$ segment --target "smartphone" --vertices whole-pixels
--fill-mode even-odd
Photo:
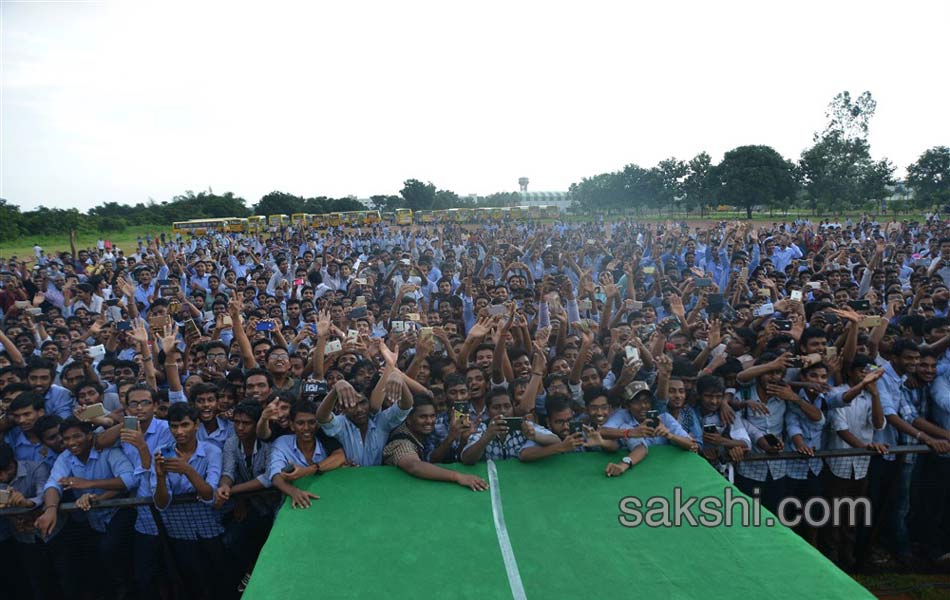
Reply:
[[[99,345],[93,346],[88,348],[88,354],[95,360],[100,360],[105,356],[106,352],[104,345]]]
[[[357,341],[359,334],[358,330],[348,329],[346,336],[346,342],[353,342]]]
[[[177,453],[174,445],[170,445],[162,448],[160,452],[162,457],[167,458],[177,458]]]
[[[116,331],[123,331],[127,332],[132,330],[133,327],[131,321],[121,321],[116,323]]]
[[[31,302],[27,301],[15,301],[14,304],[14,308],[21,310],[25,310],[30,308],[32,306]]]
[[[160,295],[163,297],[171,297],[176,296],[178,292],[178,288],[174,286],[160,286]]]
[[[506,307],[502,304],[494,304],[488,306],[487,309],[488,314],[492,316],[499,315],[504,315],[507,311]]]
[[[650,409],[646,412],[646,416],[648,421],[652,427],[657,427],[659,424],[659,411]]]
[[[863,328],[874,328],[880,326],[883,320],[881,316],[875,316],[867,316],[862,319],[859,325]]]
[[[718,429],[716,425],[710,424],[709,425],[705,425],[703,428],[704,433],[717,434],[718,434]]]
[[[713,281],[709,278],[699,278],[695,280],[695,284],[697,288],[706,288],[711,287]]]
[[[298,278],[294,280],[294,286],[298,287],[303,285],[304,283],[304,279],[300,278]]]
[[[96,403],[86,407],[78,414],[81,421],[88,421],[94,418],[105,416],[107,414],[102,403]]]
[[[749,275],[748,267],[742,267],[740,271],[739,276],[740,280],[747,280]]]
[[[225,326],[233,326],[232,320],[230,316],[228,315],[223,315],[222,318],[222,325]]]
[[[775,447],[779,446],[779,440],[774,434],[768,433],[763,436],[764,438],[770,446]]]
[[[771,291],[767,288],[759,288],[757,293],[759,297],[767,298],[771,297]]]
[[[131,416],[125,416],[123,419],[123,429],[128,430],[138,430],[139,426],[139,422],[137,417]]]
[[[642,269],[642,273],[651,275],[656,272],[656,268],[653,266],[644,266]]]
[[[420,338],[425,338],[432,337],[433,335],[433,328],[431,327],[424,327],[420,328]]]
[[[589,300],[582,300],[578,302],[578,309],[581,310],[588,310],[588,311],[592,309],[592,302]]]
[[[148,319],[149,329],[155,331],[164,332],[164,328],[170,324],[170,318],[166,315],[161,316],[151,317]]]
[[[520,431],[524,420],[523,417],[508,417],[504,419],[509,432]]]
[[[406,322],[402,321],[391,321],[391,333],[405,333],[407,329]]]
[[[804,361],[802,357],[798,356],[793,356],[795,357],[790,357],[787,361],[788,368],[796,368],[801,369],[804,365]]]
[[[273,323],[268,321],[261,321],[256,325],[255,330],[258,331],[273,331],[275,327]]]
[[[766,317],[770,316],[775,313],[773,304],[769,302],[762,305],[756,309],[755,313],[754,313],[756,317]]]
[[[367,309],[365,305],[360,306],[353,306],[350,311],[349,315],[349,319],[361,319],[367,317]]]
[[[40,316],[44,313],[43,312],[42,308],[36,307],[31,307],[33,308],[28,308],[24,311],[28,314],[35,317]]]
[[[584,434],[583,425],[578,422],[571,422],[569,425],[571,435],[572,434]]]
[[[197,338],[201,336],[201,332],[197,325],[193,319],[189,319],[184,322],[184,333],[186,338]]]
[[[119,303],[119,299],[115,298],[113,298],[105,300],[104,304],[107,306],[112,307],[117,306]]]
[[[406,319],[412,321],[417,322],[421,320],[419,313],[407,313],[406,315]]]
[[[355,307],[361,306],[365,306],[366,305],[366,301],[365,296],[361,295],[357,296],[356,295],[353,305]]]
[[[779,331],[790,331],[792,327],[792,323],[790,320],[782,319],[776,319],[772,322],[774,322],[776,326]]]
[[[632,346],[625,346],[625,354],[627,361],[637,361],[640,357],[639,352],[637,348]]]
[[[324,350],[325,354],[330,354],[342,351],[342,343],[338,340],[331,340],[325,344]]]
[[[0,505],[5,505],[9,503],[11,495],[10,489],[6,488],[2,488],[4,489],[0,489]]]
[[[792,290],[790,294],[790,299],[794,301],[799,301],[800,303],[803,299],[803,295],[801,290]]]
[[[859,312],[861,311],[865,311],[870,309],[870,300],[855,300],[853,301],[848,301],[848,306],[854,310]]]
[[[838,350],[836,346],[828,346],[826,349],[826,359],[831,360],[835,359],[837,356]]]
[[[157,282],[159,286],[169,286],[173,284],[173,281],[170,279],[159,279]]]
[[[356,278],[353,280],[353,284],[358,285],[363,285],[363,286],[367,285],[367,280],[364,278]]]

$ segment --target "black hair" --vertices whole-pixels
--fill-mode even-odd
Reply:
[[[180,422],[187,418],[198,424],[198,412],[197,408],[187,403],[181,402],[175,402],[170,404],[167,415],[167,420],[169,423],[174,422]]]

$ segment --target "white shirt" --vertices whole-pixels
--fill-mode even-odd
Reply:
[[[871,412],[872,402],[870,393],[863,391],[848,404],[840,408],[832,409],[829,413],[831,428],[827,445],[827,449],[852,449],[849,444],[836,433],[840,431],[849,431],[862,442],[867,444],[872,442],[875,431],[879,431],[884,428],[877,429],[873,427]],[[869,455],[868,456],[848,457],[828,458],[827,463],[833,474],[841,479],[861,479],[866,477],[870,459]]]

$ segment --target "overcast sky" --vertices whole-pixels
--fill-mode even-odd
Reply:
[[[869,135],[875,158],[890,157],[902,173],[927,147],[950,143],[950,79],[946,77],[950,2],[524,2],[280,2],[226,3],[184,2],[14,3],[2,1],[2,147],[0,196],[28,210],[37,206],[89,208],[103,202],[162,201],[186,190],[232,191],[252,204],[268,191],[334,196],[398,193],[404,179],[419,178],[464,195],[516,190],[518,176],[528,176],[534,191],[565,190],[573,181],[634,162],[647,167],[670,155],[686,159],[705,149],[717,162],[728,149],[745,144],[768,144],[794,160],[823,126],[825,105],[841,90],[872,92],[879,106]]]

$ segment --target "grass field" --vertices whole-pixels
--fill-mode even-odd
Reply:
[[[79,233],[77,237],[77,249],[93,248],[99,239],[107,239],[127,253],[134,251],[137,243],[137,237],[143,236],[147,233],[155,235],[165,232],[167,236],[170,232],[170,227],[164,228],[152,226],[142,226],[138,227],[131,227],[120,233],[97,234],[93,233]],[[49,254],[70,250],[68,235],[61,236],[25,236],[15,241],[0,243],[0,257],[16,256],[21,258],[33,255],[33,245],[38,244]]]
[[[297,598],[315,594],[322,598],[359,598],[377,596],[389,598],[602,598],[609,597],[734,599],[791,597],[859,600],[873,596],[790,530],[781,526],[706,526],[621,527],[618,503],[625,497],[672,499],[677,485],[685,498],[723,497],[728,483],[700,457],[669,447],[652,447],[649,458],[624,477],[609,479],[602,474],[607,457],[597,453],[561,455],[528,465],[515,460],[499,461],[492,492],[474,493],[451,483],[419,481],[392,467],[343,469],[297,483],[321,497],[307,510],[293,510],[285,503],[252,575],[244,599]],[[486,462],[470,467],[451,464],[452,468],[489,478]]]

